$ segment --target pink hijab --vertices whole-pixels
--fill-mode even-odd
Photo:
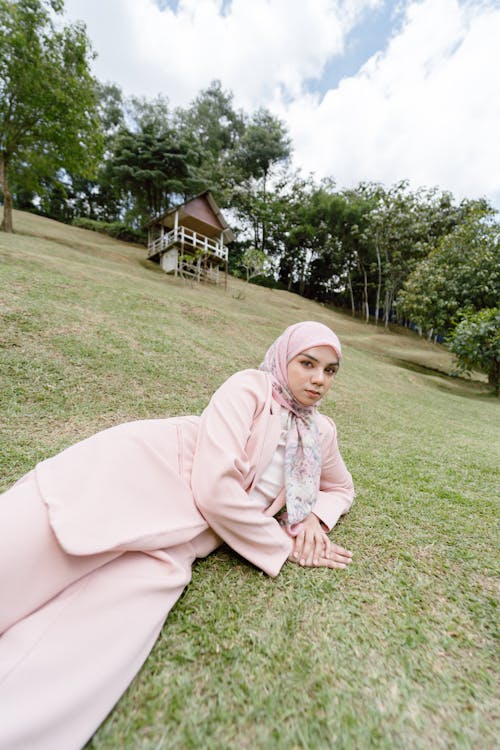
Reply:
[[[269,348],[259,369],[270,372],[273,377],[273,395],[276,401],[290,412],[289,425],[285,447],[285,487],[287,514],[287,523],[292,534],[296,525],[308,516],[316,502],[319,489],[321,470],[321,460],[318,428],[314,417],[316,408],[303,406],[296,401],[289,388],[287,376],[287,368],[289,361],[305,350],[320,346],[329,346],[341,359],[341,346],[338,337],[325,325],[319,322],[307,321],[289,326],[274,342]]]

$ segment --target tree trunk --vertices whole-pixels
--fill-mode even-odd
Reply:
[[[493,360],[490,365],[488,373],[488,382],[491,387],[493,387],[495,396],[499,397],[500,389],[500,360]]]
[[[352,285],[350,271],[348,274],[348,286],[350,295],[352,316],[355,317],[355,303]]]
[[[384,320],[384,324],[387,329],[389,324],[390,314],[393,299],[392,292],[386,289],[385,301]]]
[[[0,227],[1,231],[12,233],[13,231],[12,216],[12,196],[8,188],[7,173],[8,163],[3,155],[0,158],[0,182],[3,194],[3,218]]]
[[[364,294],[365,316],[365,322],[369,324],[369,306],[368,293],[367,274],[366,269],[363,269],[364,281]]]
[[[380,302],[382,278],[381,260],[379,246],[377,237],[375,244],[377,261],[378,275],[378,279],[376,295],[375,314],[375,325],[379,324],[378,323]]]
[[[267,208],[267,171],[264,171],[263,182],[263,192],[264,212],[264,216],[266,216]],[[267,238],[266,233],[267,228],[266,225],[266,219],[264,218],[262,222],[262,246],[261,248],[265,253],[266,249]]]
[[[259,224],[258,220],[254,218],[253,224],[254,238],[254,244],[255,248],[260,249],[262,249],[260,245],[259,228]]]

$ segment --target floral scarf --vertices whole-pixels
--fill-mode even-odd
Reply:
[[[270,372],[273,377],[273,396],[277,402],[288,410],[288,428],[285,446],[285,490],[287,514],[287,524],[291,532],[293,526],[306,518],[316,502],[320,484],[321,464],[319,433],[315,418],[316,408],[303,406],[296,401],[289,388],[287,376],[287,368],[289,361],[305,350],[320,346],[330,346],[340,360],[341,354],[341,346],[338,338],[327,326],[317,322],[308,321],[291,325],[281,334],[269,348],[259,369]]]

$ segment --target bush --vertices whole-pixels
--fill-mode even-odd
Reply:
[[[467,311],[462,314],[462,318],[448,338],[449,348],[456,356],[459,370],[463,372],[470,372],[473,368],[477,368],[488,374],[488,382],[493,388],[496,396],[499,396],[500,384],[500,308],[485,308],[478,311]]]
[[[72,221],[72,225],[82,228],[102,233],[125,242],[132,242],[144,245],[147,245],[147,236],[142,230],[138,230],[118,221],[112,222],[107,222],[94,220],[82,217],[75,217]]]

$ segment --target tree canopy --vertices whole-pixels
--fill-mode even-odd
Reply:
[[[468,309],[461,316],[461,320],[449,336],[450,349],[456,356],[459,370],[470,373],[472,369],[477,368],[488,374],[488,383],[493,387],[496,397],[500,391],[500,308],[485,308],[477,311]]]
[[[399,299],[399,309],[424,331],[435,330],[444,334],[456,324],[458,311],[467,309],[477,311],[483,308],[494,307],[500,298],[500,224],[490,221],[481,207],[475,207],[469,216],[451,232],[443,236],[436,247],[417,266],[407,279]]]
[[[61,169],[78,170],[83,174],[92,172],[101,151],[102,141],[96,107],[96,82],[90,73],[91,48],[83,26],[76,24],[56,29],[52,14],[62,14],[63,0],[0,0],[0,177],[4,203],[3,230],[12,231],[12,196],[10,186],[36,187],[43,193],[42,178],[51,175]]]
[[[112,153],[108,158],[106,168],[108,179],[122,199],[124,204],[132,206],[130,210],[132,222],[144,223],[153,215],[157,215],[170,208],[173,196],[182,197],[189,191],[188,186],[191,174],[190,167],[190,156],[188,146],[170,124],[170,115],[167,101],[160,97],[151,102],[141,99],[131,99],[128,113],[129,127],[122,125],[115,135]]]

